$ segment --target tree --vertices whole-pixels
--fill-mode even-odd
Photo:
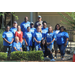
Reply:
[[[65,22],[61,20],[61,23],[69,25],[71,27],[67,27],[70,29],[75,30],[75,12],[64,12],[72,19],[70,20],[65,16],[61,13],[59,11],[59,14],[68,22]]]

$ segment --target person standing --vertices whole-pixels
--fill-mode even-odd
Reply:
[[[15,41],[12,46],[12,52],[15,51],[21,51],[22,53],[22,45],[19,41],[19,37],[16,36],[15,39]]]
[[[36,30],[36,28],[34,28],[34,23],[32,21],[30,24],[31,29],[30,27],[30,31],[32,32],[32,36]],[[32,45],[32,49],[33,51],[35,47],[34,44],[34,38],[32,38],[32,42],[33,40]]]
[[[57,58],[57,51],[58,47],[57,42],[57,35],[60,31],[60,26],[61,25],[57,24],[56,23],[55,30],[53,31],[56,36],[54,43],[54,47],[55,53],[55,58]]]
[[[42,31],[40,25],[39,27],[38,25],[37,30],[33,35],[33,36],[35,43],[35,50],[38,50],[36,51],[41,50],[40,44],[42,39],[43,39]]]
[[[32,46],[32,34],[30,30],[30,27],[27,27],[27,32],[24,33],[24,37],[23,37],[25,42],[27,51],[30,51]]]
[[[43,24],[42,33],[45,39],[45,35],[48,31],[47,22],[45,21],[43,21]]]
[[[57,44],[60,50],[61,56],[61,60],[64,60],[65,50],[68,44],[68,40],[69,36],[67,32],[64,31],[66,30],[64,26],[61,26],[60,29],[60,31],[57,35]]]
[[[18,24],[17,29],[17,31],[15,33],[15,37],[19,37],[19,40],[22,45],[23,39],[23,31],[22,33],[21,28]]]
[[[42,18],[39,14],[38,19],[39,20],[35,22],[35,26],[33,27],[37,28],[39,25],[40,24],[42,28],[43,24],[42,26],[43,20],[42,22]]]
[[[12,44],[14,40],[14,36],[12,32],[10,31],[8,30],[10,30],[10,26],[6,26],[6,28],[5,33],[4,31],[2,36],[3,40],[4,50],[5,53],[6,51],[8,53],[8,57],[9,59],[10,55],[12,48]]]

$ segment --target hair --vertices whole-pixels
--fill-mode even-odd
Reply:
[[[43,40],[42,38],[41,43],[40,45],[43,50],[43,47],[45,48],[45,51],[47,51],[47,42],[44,38]],[[42,41],[46,41],[45,42],[44,46],[43,46]]]
[[[20,25],[17,26],[17,32],[18,30],[18,26],[20,26]],[[21,31],[21,27],[20,27],[20,31]]]
[[[39,27],[40,29],[41,34],[42,32],[42,30],[40,26],[37,27],[38,28]]]
[[[42,25],[43,23],[43,26],[45,22],[47,25],[47,22],[45,21],[43,21]]]
[[[61,28],[65,30],[67,29],[63,26],[61,26],[60,29],[61,31]]]
[[[8,24],[5,28],[5,32],[8,26],[10,29],[10,27]]]
[[[19,37],[15,36],[17,37],[14,38],[19,40]]]
[[[27,28],[28,29],[30,26],[27,27]]]
[[[60,26],[61,25],[57,24],[55,26],[55,30],[57,30],[57,25],[59,26],[59,30],[60,30]]]
[[[51,27],[52,28],[52,32],[53,34],[53,30],[52,26],[49,26],[48,29],[48,34],[49,32],[49,28]]]

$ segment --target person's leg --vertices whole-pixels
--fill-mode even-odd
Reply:
[[[32,47],[32,52],[34,50],[35,46],[34,45],[34,41]]]
[[[22,45],[23,51],[27,51],[25,49],[25,41],[23,39]]]
[[[29,46],[26,46],[27,51],[31,51],[30,50]]]
[[[37,51],[38,51],[39,48],[37,44],[35,47],[36,52]]]

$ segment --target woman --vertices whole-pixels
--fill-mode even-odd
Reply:
[[[22,45],[19,41],[19,37],[15,37],[15,42],[13,44],[12,48],[12,52],[15,51],[22,51]]]
[[[45,36],[46,41],[47,39],[47,44],[49,49],[52,50],[55,38],[56,38],[55,34],[53,32],[52,26],[49,26],[48,31]]]
[[[55,61],[53,58],[52,51],[48,48],[47,47],[47,43],[45,39],[41,40],[41,47],[44,54],[44,57],[49,56],[49,57],[51,60],[49,61]]]
[[[25,42],[27,51],[30,51],[32,46],[32,32],[30,31],[30,27],[27,27],[27,32],[24,33],[24,37],[23,37]]]
[[[57,43],[60,50],[61,56],[61,60],[64,60],[65,50],[68,44],[68,40],[69,36],[67,32],[63,31],[66,30],[63,25],[62,27],[61,25],[60,30],[60,31],[57,35]]]
[[[6,29],[2,36],[3,40],[4,50],[4,52],[8,52],[8,57],[10,57],[10,55],[12,48],[12,44],[14,40],[14,36],[12,32],[10,31],[8,30],[10,30],[10,26],[6,26]]]
[[[23,32],[21,31],[21,27],[19,26],[17,26],[17,31],[15,33],[15,37],[19,37],[19,40],[22,44],[23,40]]]
[[[56,23],[55,30],[53,31],[56,36],[54,43],[54,47],[55,53],[55,58],[57,58],[57,51],[58,47],[57,42],[57,35],[60,31],[60,26],[61,25],[57,24]]]
[[[40,44],[42,39],[43,39],[42,33],[41,26],[39,26],[38,25],[37,30],[33,35],[33,36],[35,43],[35,50],[41,50]]]

